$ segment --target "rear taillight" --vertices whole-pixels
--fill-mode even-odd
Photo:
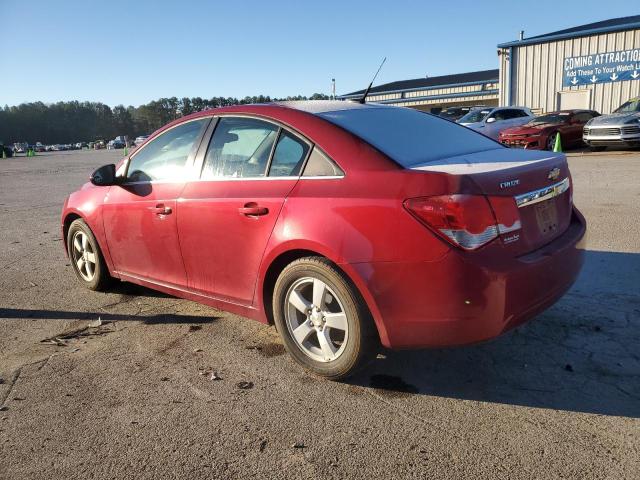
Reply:
[[[520,228],[519,215],[513,197],[493,197],[489,198],[479,195],[454,194],[440,196],[415,198],[409,199],[404,202],[405,207],[419,220],[438,234],[453,244],[467,250],[475,250],[497,238],[501,234],[510,232]]]

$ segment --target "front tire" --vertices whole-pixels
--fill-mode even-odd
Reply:
[[[91,230],[85,222],[81,219],[77,219],[70,224],[67,236],[67,248],[72,266],[77,277],[83,284],[86,288],[96,291],[102,291],[107,290],[112,283],[113,279],[110,275],[97,241]]]
[[[546,150],[549,151],[554,151],[555,146],[556,142],[556,138],[561,134],[557,131],[552,133],[548,136],[547,141]]]
[[[356,289],[345,275],[326,259],[321,257],[306,257],[295,261],[284,268],[275,284],[273,299],[274,321],[289,354],[306,369],[317,375],[334,380],[342,379],[352,375],[374,358],[376,352],[377,336],[369,311]]]

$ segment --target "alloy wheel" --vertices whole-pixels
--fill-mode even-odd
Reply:
[[[79,274],[85,281],[90,282],[94,279],[96,270],[96,253],[93,248],[87,234],[82,231],[77,231],[73,237],[72,246],[72,256]]]
[[[344,351],[348,338],[348,321],[341,301],[332,289],[323,281],[317,278],[305,277],[299,279],[291,285],[286,295],[286,304],[284,309],[286,324],[291,336],[298,347],[302,352],[314,360],[322,362],[330,362],[336,360]]]

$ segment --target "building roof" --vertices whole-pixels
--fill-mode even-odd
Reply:
[[[498,45],[499,48],[503,48],[515,46],[520,46],[574,38],[603,33],[607,33],[627,30],[640,28],[640,15],[623,17],[596,22],[553,32],[535,36],[515,41],[503,43]]]
[[[368,95],[411,90],[418,90],[424,88],[428,88],[450,86],[458,86],[464,84],[482,83],[492,81],[498,81],[499,73],[498,69],[480,71],[449,75],[413,79],[396,81],[372,87]],[[341,95],[340,98],[345,98],[364,94],[364,89],[347,94]]]

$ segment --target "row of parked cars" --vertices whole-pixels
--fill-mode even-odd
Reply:
[[[610,115],[601,115],[596,111],[579,109],[558,111],[536,116],[527,107],[455,107],[444,110],[438,115],[477,131],[509,147],[532,149],[553,150],[559,135],[562,146],[577,147],[585,144],[593,150],[601,150],[609,146],[640,147],[640,96],[626,102]]]
[[[26,142],[17,142],[12,145],[3,145],[2,148],[5,153],[5,156],[9,157],[21,153],[25,154],[30,150],[36,152],[65,151],[70,150],[78,150],[86,148],[93,149],[122,149],[128,146],[137,146],[144,142],[149,135],[137,136],[132,145],[127,140],[125,136],[118,136],[114,139],[109,141],[101,140],[97,140],[90,142],[79,142],[68,144],[56,144],[46,145],[40,142],[33,144]]]

